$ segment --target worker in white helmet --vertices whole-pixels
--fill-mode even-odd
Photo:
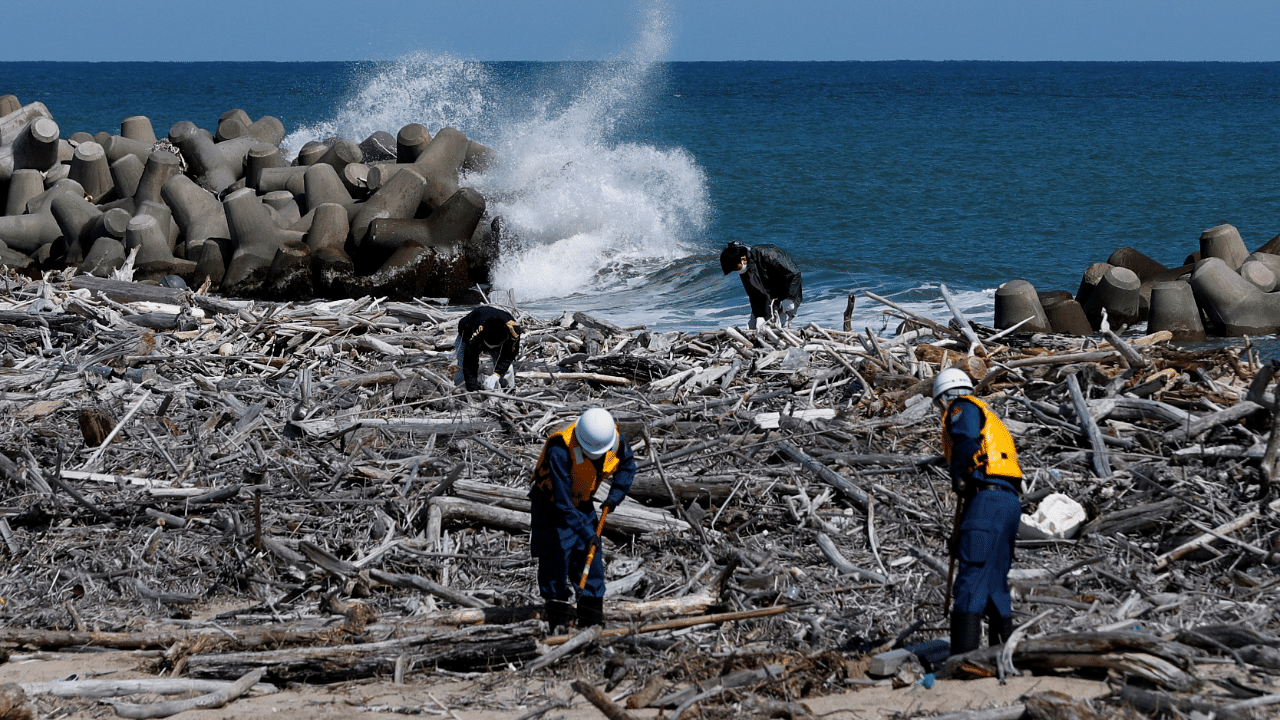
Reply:
[[[600,510],[611,511],[623,502],[634,478],[636,466],[630,443],[619,431],[612,415],[602,408],[592,408],[582,413],[575,422],[552,433],[546,442],[531,479],[531,552],[538,560],[538,583],[545,605],[546,618],[552,629],[567,626],[576,615],[579,626],[601,625],[603,621],[604,566],[593,496],[603,482],[610,481],[610,491]],[[589,555],[591,559],[585,583],[578,587]],[[575,589],[578,596],[576,610],[571,603]]]
[[[957,368],[946,368],[935,377],[932,396],[943,414],[942,442],[957,499],[957,513],[950,546],[955,577],[951,589],[951,654],[961,654],[980,646],[982,616],[987,616],[989,645],[1002,644],[1013,630],[1011,600],[1008,578],[1021,514],[1020,494],[1022,473],[1010,432],[985,403],[973,396],[974,386],[968,375]]]

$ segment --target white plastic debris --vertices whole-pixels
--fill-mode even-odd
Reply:
[[[1079,529],[1088,519],[1084,507],[1068,496],[1060,493],[1053,493],[1043,499],[1034,514],[1021,516],[1019,539],[1065,539],[1073,537]]]

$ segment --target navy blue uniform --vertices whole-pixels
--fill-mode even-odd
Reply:
[[[953,445],[950,468],[954,489],[968,500],[956,540],[958,568],[953,587],[953,613],[997,615],[1005,620],[1012,617],[1011,598],[1007,577],[1012,562],[1021,514],[1018,481],[996,476],[987,476],[981,467],[973,467],[973,457],[981,450],[984,413],[976,405],[960,397],[948,409],[949,420],[947,426]]]
[[[530,491],[531,509],[531,554],[539,560],[538,575],[540,593],[545,600],[569,601],[581,575],[590,543],[597,542],[595,530],[598,519],[592,499],[580,504],[573,503],[570,453],[563,440],[556,438],[546,449],[546,463],[550,470],[553,485],[550,493],[535,488]],[[625,498],[634,478],[636,466],[632,449],[625,436],[619,434],[617,453],[619,465],[611,481],[607,502],[616,507]],[[603,598],[605,589],[603,561],[603,552],[598,549],[589,572],[587,582],[580,595],[587,598]],[[595,462],[598,473],[602,459]]]

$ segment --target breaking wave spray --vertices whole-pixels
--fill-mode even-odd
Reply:
[[[645,8],[638,38],[625,60],[590,63],[519,65],[477,63],[448,57],[417,55],[375,67],[355,94],[332,120],[296,130],[283,143],[294,154],[305,142],[337,136],[361,140],[379,129],[393,134],[406,123],[420,122],[434,132],[449,125],[497,151],[499,163],[483,172],[464,176],[460,184],[478,189],[486,197],[488,217],[502,217],[503,247],[493,273],[493,287],[512,290],[520,303],[554,300],[578,293],[597,295],[643,284],[650,275],[675,260],[696,252],[695,239],[705,228],[710,211],[705,174],[686,150],[621,139],[624,130],[642,116],[661,82],[661,60],[671,44],[665,8],[657,1]]]

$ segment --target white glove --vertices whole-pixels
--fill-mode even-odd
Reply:
[[[781,327],[789,327],[796,314],[796,304],[789,299],[781,300],[779,305],[780,311],[778,320]]]
[[[767,325],[767,320],[762,317],[756,317],[751,320],[749,324],[749,329],[756,330],[761,329]]]
[[[500,380],[500,376],[496,374],[492,374],[485,378],[483,385],[485,389],[489,391],[493,391],[497,389]]]

